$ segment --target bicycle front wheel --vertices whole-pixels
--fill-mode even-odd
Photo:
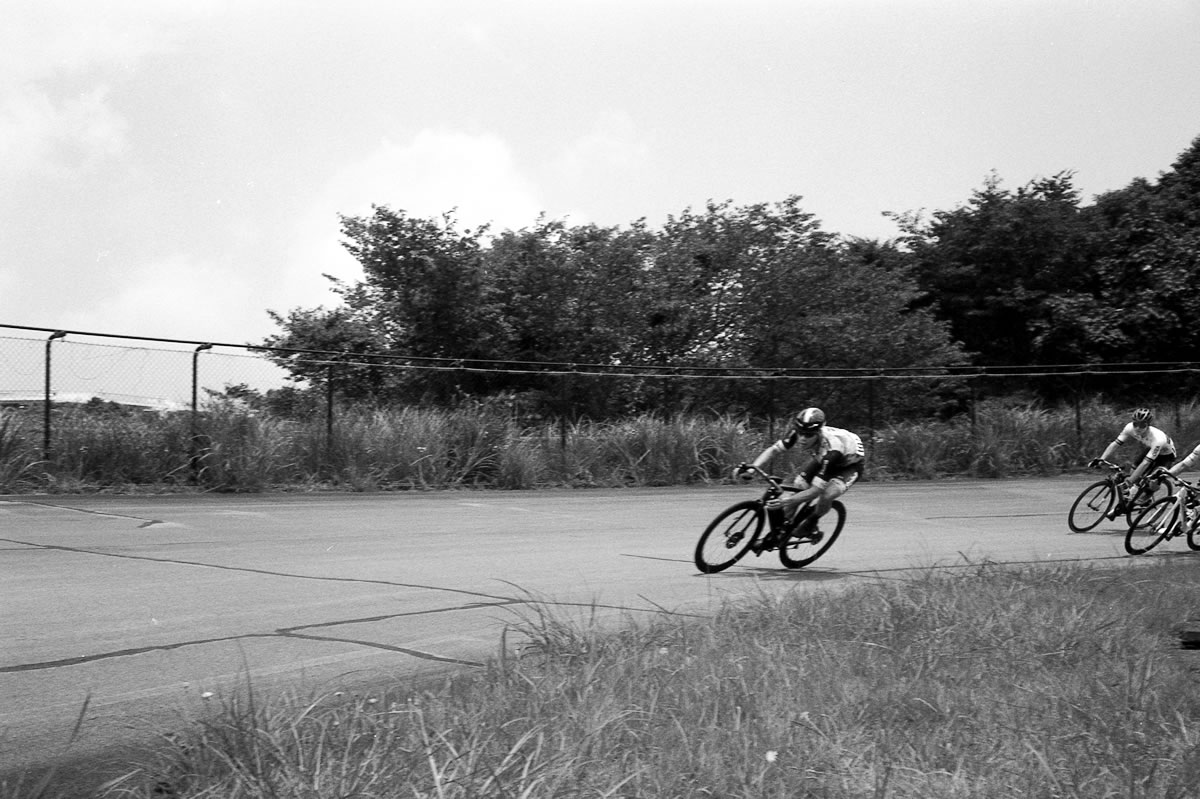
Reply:
[[[1165,497],[1156,501],[1144,509],[1133,522],[1127,531],[1125,539],[1125,550],[1132,555],[1145,554],[1169,536],[1173,535],[1181,520],[1178,507],[1173,497]]]
[[[810,564],[823,555],[836,541],[844,526],[846,514],[843,504],[835,499],[832,504],[829,512],[820,518],[813,535],[798,537],[795,530],[791,531],[782,543],[779,551],[781,563],[788,568],[800,568]]]
[[[717,516],[703,532],[696,546],[694,560],[696,567],[703,573],[716,573],[728,568],[738,561],[758,538],[764,524],[765,514],[762,503],[755,500],[747,500],[730,507]]]
[[[1090,485],[1082,491],[1071,506],[1068,516],[1068,525],[1073,532],[1087,532],[1099,525],[1111,510],[1116,500],[1116,492],[1111,482],[1107,480],[1101,480]]]

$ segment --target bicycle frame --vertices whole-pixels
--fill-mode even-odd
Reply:
[[[1176,476],[1167,475],[1163,480],[1168,486],[1172,500],[1172,508],[1178,511],[1178,527],[1182,530],[1186,530],[1200,520],[1200,508],[1193,502],[1188,501],[1189,497],[1195,497],[1200,499],[1200,488]]]
[[[1146,508],[1126,533],[1125,548],[1129,554],[1138,555],[1144,554],[1163,541],[1186,533],[1188,547],[1193,550],[1200,549],[1197,527],[1200,523],[1200,487],[1160,469],[1153,477],[1169,488],[1169,496],[1159,499]]]
[[[1123,466],[1101,459],[1100,464],[1109,469],[1109,474],[1103,479],[1111,485],[1115,500],[1108,517],[1112,520],[1124,513],[1129,524],[1135,523],[1133,516],[1138,500],[1145,498],[1147,504],[1153,500],[1159,486],[1166,486],[1169,494],[1173,490],[1172,477],[1164,470],[1160,469],[1151,474],[1143,474],[1136,482],[1130,483],[1129,478],[1132,472],[1127,472]],[[1122,485],[1133,485],[1136,489],[1132,498],[1127,498],[1121,489]]]
[[[787,493],[798,493],[803,490],[794,486],[785,484],[781,478],[770,474],[750,464],[748,468],[768,482],[768,486],[765,490],[760,501],[765,508],[770,501],[777,499]],[[812,498],[803,505],[797,509],[791,520],[784,520],[784,525],[779,525],[768,508],[765,516],[769,524],[768,534],[777,533],[786,525],[793,525],[803,518],[803,515],[812,509]]]
[[[781,479],[758,468],[744,464],[739,468],[744,472],[749,471],[765,480],[768,484],[760,497],[737,502],[717,515],[700,536],[692,559],[701,572],[710,574],[726,570],[749,552],[757,556],[769,551],[778,552],[781,563],[788,569],[800,568],[813,562],[828,550],[837,539],[845,523],[846,511],[841,502],[834,500],[822,526],[815,521],[809,524],[818,497],[814,494],[798,507],[788,520],[768,504],[786,494],[798,493],[804,490],[784,483]]]

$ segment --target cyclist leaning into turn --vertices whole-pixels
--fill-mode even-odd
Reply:
[[[784,495],[768,503],[768,510],[782,509],[790,522],[797,509],[815,497],[814,512],[804,523],[799,535],[812,535],[818,519],[830,510],[833,500],[845,493],[862,475],[865,461],[865,451],[861,439],[857,434],[843,429],[826,426],[824,411],[811,406],[797,415],[788,434],[763,451],[753,462],[753,466],[761,470],[777,455],[798,446],[800,453],[809,455],[808,461],[794,480],[794,485],[801,491]],[[741,479],[753,479],[753,472],[740,466],[735,472]]]
[[[1117,448],[1131,440],[1140,445],[1143,451],[1127,481],[1128,488],[1123,498],[1128,502],[1135,495],[1140,478],[1160,467],[1167,468],[1176,458],[1176,449],[1173,441],[1165,432],[1152,425],[1153,415],[1151,409],[1142,407],[1134,411],[1130,420],[1108,446],[1100,457],[1092,460],[1088,465],[1093,468],[1099,467],[1101,461],[1109,460]]]
[[[1183,472],[1192,468],[1200,463],[1200,443],[1198,443],[1189,454],[1166,470],[1171,476],[1177,476]]]

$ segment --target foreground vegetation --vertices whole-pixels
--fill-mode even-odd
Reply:
[[[724,479],[731,465],[753,456],[783,431],[760,420],[724,415],[639,416],[616,422],[550,422],[525,426],[498,405],[478,404],[451,410],[358,408],[341,409],[330,428],[324,418],[290,419],[227,403],[212,403],[199,417],[72,409],[57,415],[50,459],[44,459],[39,416],[12,412],[0,413],[0,493],[159,490],[249,491],[278,490],[371,490],[472,488],[525,489],[554,486],[597,487],[682,485]],[[1079,409],[997,401],[980,405],[971,417],[893,423],[876,430],[861,430],[869,452],[867,479],[926,479],[948,475],[991,477],[1057,473],[1079,467],[1103,450],[1127,419],[1128,409],[1093,403]],[[1200,437],[1200,407],[1195,403],[1160,409],[1159,422],[1186,453]]]
[[[506,647],[485,672],[457,676],[434,687],[382,686],[371,695],[280,700],[235,695],[104,794],[109,797],[492,797],[857,797],[926,799],[1007,796],[1153,799],[1192,796],[1200,778],[1200,654],[1180,649],[1179,629],[1200,623],[1194,604],[1200,582],[1193,558],[1160,558],[1110,572],[1075,566],[1010,570],[980,564],[955,574],[931,572],[906,582],[862,584],[825,594],[762,595],[722,608],[711,622],[665,615],[609,631],[542,601],[521,611]],[[510,646],[518,632],[528,643],[516,655]]]

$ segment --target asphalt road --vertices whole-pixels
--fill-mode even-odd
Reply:
[[[746,486],[612,490],[207,496],[0,496],[0,771],[43,764],[63,753],[77,720],[83,721],[69,755],[104,756],[200,716],[210,704],[251,684],[257,692],[367,691],[382,680],[418,677],[450,669],[472,669],[497,656],[502,638],[510,648],[520,643],[512,625],[532,616],[531,601],[559,616],[618,624],[631,617],[666,612],[708,616],[721,602],[764,591],[822,590],[858,579],[902,579],[915,568],[968,568],[985,562],[1036,563],[1084,560],[1129,564],[1117,523],[1086,534],[1071,534],[1065,524],[1065,511],[1090,475],[1044,479],[859,484],[846,498],[848,522],[840,541],[820,561],[801,571],[783,570],[774,555],[752,556],[722,575],[700,576],[690,561],[697,535],[717,512],[757,490]],[[1179,554],[1175,541],[1148,557]]]

